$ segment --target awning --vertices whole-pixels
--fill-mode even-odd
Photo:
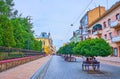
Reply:
[[[102,29],[102,25],[100,24],[95,24],[97,25],[93,26],[93,30]]]

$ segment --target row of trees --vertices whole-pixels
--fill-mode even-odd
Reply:
[[[59,54],[67,54],[68,56],[68,53],[71,57],[72,54],[76,55],[80,55],[88,57],[101,56],[107,56],[111,54],[112,52],[112,48],[111,47],[104,39],[100,38],[97,38],[93,39],[89,39],[82,41],[81,41],[77,43],[71,42],[61,47],[60,48],[57,52]]]
[[[25,17],[20,16],[23,14],[18,14],[18,11],[13,8],[14,7],[14,3],[13,0],[0,0],[0,46],[11,47],[26,49],[28,49],[40,51],[42,50],[42,45],[41,41],[39,41],[35,40],[32,29],[32,25],[33,26],[31,22],[30,23],[30,18],[29,16]]]

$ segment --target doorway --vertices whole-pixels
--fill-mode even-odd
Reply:
[[[114,56],[117,57],[118,53],[118,49],[116,48],[114,48]]]

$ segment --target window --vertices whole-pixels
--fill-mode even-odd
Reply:
[[[120,14],[119,12],[116,16],[116,20],[120,20]]]
[[[45,37],[45,34],[42,34],[42,37]]]
[[[45,41],[42,41],[42,44],[45,45]]]
[[[120,35],[120,30],[117,30],[118,35]]]
[[[112,33],[113,32],[109,33],[110,39],[112,39]]]
[[[92,30],[92,35],[95,31],[96,30]]]
[[[88,30],[88,33],[91,34],[91,30]]]
[[[117,56],[118,54],[118,49],[116,48],[114,48],[114,56]]]
[[[106,22],[103,23],[104,28],[106,28]]]
[[[111,24],[111,19],[108,19],[108,26],[112,25]]]
[[[105,34],[104,37],[107,41],[107,34]]]

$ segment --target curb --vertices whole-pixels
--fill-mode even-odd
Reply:
[[[43,65],[29,78],[32,79],[43,79],[45,74],[46,73],[52,59],[52,57],[50,57],[50,59]]]

